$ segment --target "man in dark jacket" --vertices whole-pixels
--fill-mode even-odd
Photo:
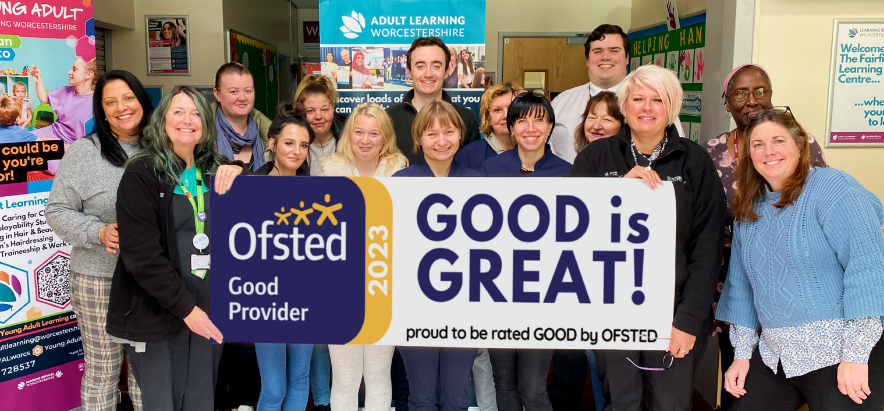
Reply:
[[[435,100],[441,100],[451,103],[464,121],[466,128],[466,132],[461,141],[461,147],[472,142],[480,139],[478,123],[475,114],[469,109],[458,104],[452,103],[450,96],[443,89],[445,77],[451,57],[449,50],[442,40],[437,37],[424,37],[415,39],[407,53],[407,73],[414,83],[414,88],[404,96],[402,102],[391,106],[386,110],[391,119],[397,139],[397,146],[408,159],[411,165],[423,161],[423,154],[414,154],[414,142],[411,132],[411,126],[417,114],[426,103]]]

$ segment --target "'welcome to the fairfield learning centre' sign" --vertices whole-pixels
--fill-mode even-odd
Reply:
[[[210,316],[228,341],[400,345],[462,347],[665,349],[673,314],[674,277],[675,207],[671,183],[654,192],[638,180],[574,178],[566,179],[457,179],[294,177],[247,176],[238,178],[228,194],[212,197],[212,259]]]

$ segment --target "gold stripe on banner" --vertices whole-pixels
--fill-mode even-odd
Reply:
[[[382,183],[373,178],[351,178],[360,189],[364,197],[366,210],[365,263],[365,315],[362,328],[359,334],[347,344],[373,344],[380,340],[388,331],[392,318],[392,299],[393,283],[392,260],[393,224],[392,212],[393,208],[391,196]]]

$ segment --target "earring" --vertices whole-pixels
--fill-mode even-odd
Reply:
[[[727,111],[726,113],[726,117],[728,118],[732,118],[732,115],[730,111]]]

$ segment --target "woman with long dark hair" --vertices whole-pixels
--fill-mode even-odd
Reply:
[[[105,327],[112,276],[118,255],[119,241],[116,211],[117,189],[128,159],[141,150],[142,132],[147,125],[153,110],[148,94],[137,78],[127,71],[113,70],[98,79],[93,97],[93,110],[95,114],[95,132],[74,142],[65,153],[55,177],[45,211],[47,222],[61,239],[73,246],[71,257],[70,295],[73,309],[78,318],[85,357],[85,367],[80,390],[84,410],[112,410],[116,408],[119,377],[125,349],[106,332]],[[131,371],[129,377],[129,394],[136,410],[141,410],[141,391]]]

